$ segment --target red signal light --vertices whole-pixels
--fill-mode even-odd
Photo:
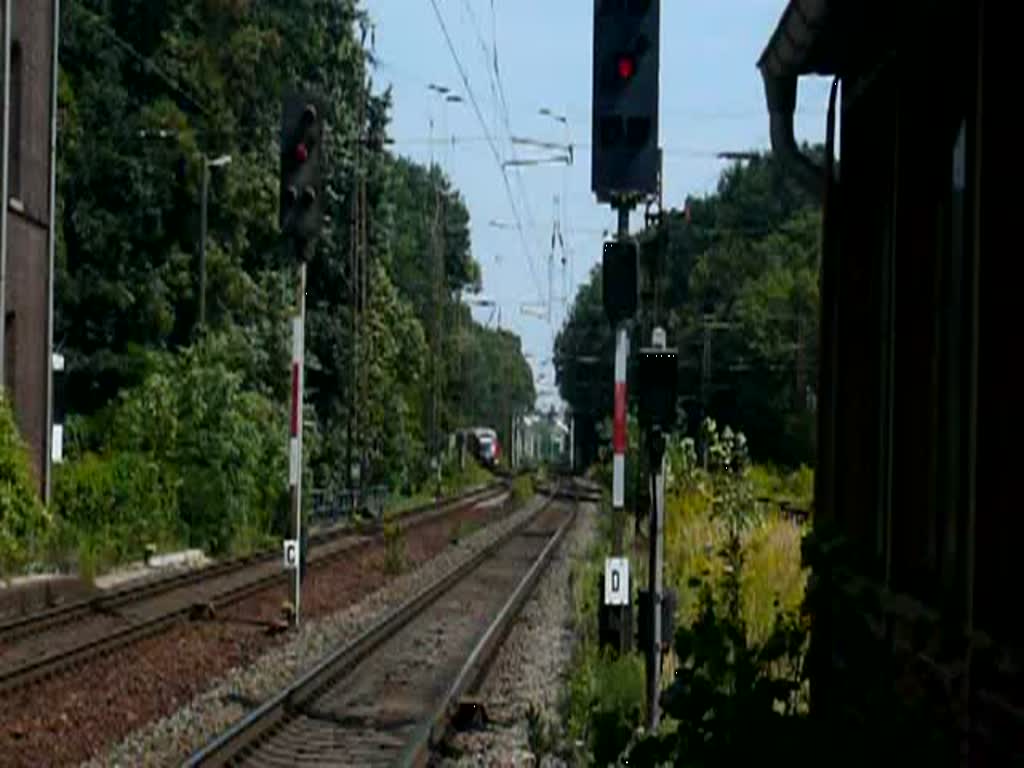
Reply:
[[[297,161],[301,163],[305,162],[308,158],[308,154],[309,154],[307,146],[303,143],[301,143],[296,147],[295,154]]]
[[[633,58],[629,56],[622,56],[618,59],[617,68],[621,80],[629,80],[635,73],[635,62]]]

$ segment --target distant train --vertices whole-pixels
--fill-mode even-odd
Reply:
[[[501,461],[501,445],[495,430],[481,427],[464,430],[466,446],[469,453],[475,457],[482,465],[494,469]]]

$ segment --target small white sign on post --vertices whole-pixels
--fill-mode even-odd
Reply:
[[[283,565],[285,570],[293,570],[297,567],[298,555],[298,542],[295,540],[284,540],[283,545]]]
[[[51,452],[51,459],[53,463],[58,464],[63,463],[63,439],[64,429],[62,424],[53,424],[53,430]]]
[[[630,601],[629,572],[629,560],[625,558],[607,558],[605,562],[604,591],[604,604],[611,606],[621,606],[628,605]]]

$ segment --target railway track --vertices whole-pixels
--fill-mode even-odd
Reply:
[[[473,691],[573,520],[576,504],[550,495],[536,513],[459,568],[422,589],[356,639],[333,652],[318,665],[187,760],[186,766],[259,765],[424,765],[445,734],[463,696]]]
[[[27,686],[160,632],[194,614],[208,613],[285,582],[291,575],[281,569],[279,552],[274,551],[218,563],[201,569],[125,588],[104,596],[76,602],[0,624],[0,692]],[[355,550],[374,540],[372,535],[340,527],[310,535],[310,571],[350,555]],[[452,498],[443,504],[411,509],[398,520],[404,530],[416,528],[468,506],[494,500],[508,491],[502,482]]]

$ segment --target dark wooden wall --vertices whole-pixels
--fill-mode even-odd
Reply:
[[[947,3],[927,21],[911,19],[895,50],[885,57],[852,63],[842,75],[840,186],[829,215],[836,227],[834,270],[837,318],[827,341],[835,346],[834,411],[820,411],[835,439],[834,467],[825,469],[822,519],[833,519],[863,554],[862,570],[892,605],[889,631],[927,617],[939,644],[954,650],[934,668],[948,691],[950,709],[971,728],[969,765],[1002,765],[1014,749],[1024,751],[1024,685],[1019,671],[1023,636],[1016,609],[1024,515],[1016,507],[1021,461],[1014,448],[1021,424],[1014,353],[1021,314],[1012,223],[998,180],[1009,190],[1012,150],[996,131],[1011,123],[1008,100],[996,84],[1016,82],[994,69],[996,31],[1010,19],[995,20],[981,2]]]

